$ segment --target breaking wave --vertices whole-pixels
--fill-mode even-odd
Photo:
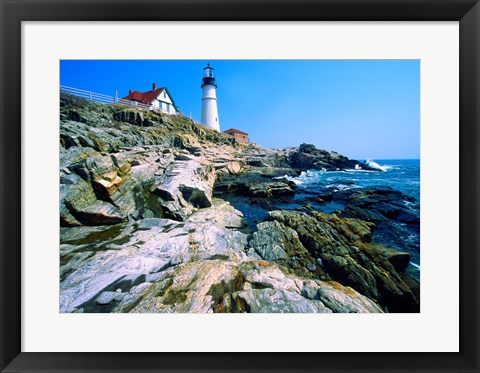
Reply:
[[[380,165],[374,161],[372,160],[367,160],[365,163],[369,166],[375,169],[377,169],[383,171],[387,171],[393,168],[392,166],[388,165]]]

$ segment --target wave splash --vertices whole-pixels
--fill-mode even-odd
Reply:
[[[392,167],[393,166],[385,165],[380,165],[374,161],[372,160],[367,160],[365,163],[369,166],[375,169],[377,169],[383,171],[387,171],[391,169]]]

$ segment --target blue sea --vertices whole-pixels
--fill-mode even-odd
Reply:
[[[313,170],[302,173],[299,177],[290,178],[298,187],[300,193],[295,197],[296,201],[302,199],[302,191],[307,194],[314,194],[332,191],[385,186],[395,189],[412,198],[412,201],[406,202],[406,207],[419,216],[420,212],[420,159],[403,160],[365,160],[369,165],[384,172],[353,170],[330,172]],[[420,275],[420,231],[405,224],[393,222],[394,231],[389,234],[384,230],[380,230],[374,233],[374,240],[396,249],[409,252],[411,256],[411,264],[407,272],[418,280]],[[345,207],[335,202],[328,202],[313,207],[327,213],[341,210]],[[283,207],[288,208],[285,204]]]
[[[321,203],[315,202],[316,196],[331,192],[343,190],[377,187],[390,187],[410,197],[409,201],[405,201],[405,207],[415,215],[420,217],[420,160],[364,160],[371,166],[384,172],[355,170],[337,171],[326,171],[312,170],[304,172],[299,177],[280,177],[289,179],[298,186],[294,197],[284,202],[276,202],[269,208],[248,201],[241,197],[226,198],[243,213],[250,229],[255,231],[257,223],[265,219],[269,209],[276,208],[295,210],[307,204],[317,210],[326,213],[330,213],[343,210],[346,206],[334,201]],[[411,253],[411,260],[407,272],[410,276],[420,280],[420,230],[418,225],[410,225],[390,220],[387,224],[378,224],[373,236],[374,241],[395,249]]]
[[[317,189],[334,188],[338,190],[356,188],[363,188],[379,186],[388,186],[405,194],[415,198],[418,202],[420,199],[420,159],[403,159],[401,160],[369,160],[363,161],[375,168],[377,168],[385,172],[380,172],[356,170],[341,171],[337,172],[333,171],[326,172],[313,170],[302,173],[299,177],[291,178],[299,187]]]

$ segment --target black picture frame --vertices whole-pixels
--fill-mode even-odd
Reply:
[[[479,372],[479,241],[478,237],[479,189],[480,19],[480,0],[229,0],[126,0],[120,1],[96,0],[0,0],[1,26],[1,47],[0,197],[0,300],[1,304],[0,367],[2,372],[144,372],[148,371],[175,372],[263,372],[267,371],[370,372],[374,371],[397,372]],[[156,20],[273,21],[459,21],[460,35],[460,266],[460,353],[219,353],[21,353],[21,133],[21,21],[88,21],[152,21]]]

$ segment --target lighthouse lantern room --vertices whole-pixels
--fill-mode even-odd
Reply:
[[[216,92],[217,85],[215,80],[214,73],[214,69],[208,64],[204,69],[203,80],[201,87],[203,91],[202,94],[202,110],[201,121],[204,126],[211,128],[217,131],[220,131],[220,127],[218,117],[218,112]]]

